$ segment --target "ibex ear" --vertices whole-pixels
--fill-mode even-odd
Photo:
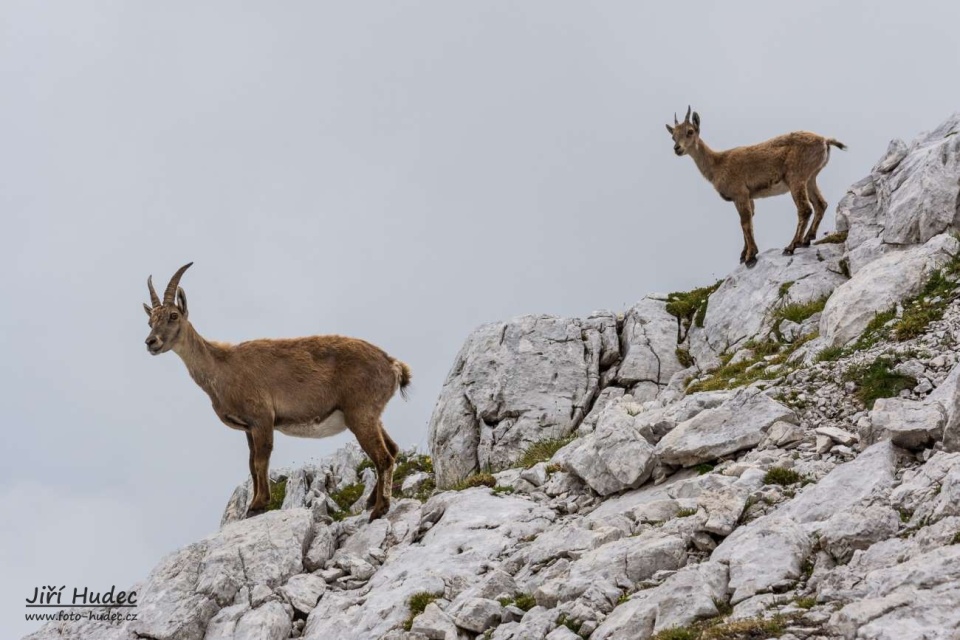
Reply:
[[[145,303],[144,302],[143,307],[148,317],[152,315],[152,310],[150,306]]]
[[[696,130],[697,130],[698,133],[700,129],[700,117],[698,113],[697,112],[693,112],[692,117],[692,121]]]
[[[182,315],[185,317],[188,315],[187,299],[184,290],[179,286],[177,290],[176,300],[176,304]]]
[[[671,137],[674,133],[674,128],[667,124],[666,126],[665,124],[667,131],[670,133]]]

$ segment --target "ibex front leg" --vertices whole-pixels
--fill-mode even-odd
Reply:
[[[254,495],[247,512],[246,517],[252,517],[265,512],[268,505],[270,496],[269,475],[269,460],[272,453],[273,441],[273,431],[272,423],[265,427],[260,424],[252,426],[248,432],[248,444],[251,448],[250,455],[250,466],[254,489]]]
[[[752,225],[753,213],[753,202],[748,196],[735,199],[735,204],[740,217],[741,226],[744,238],[744,249],[741,255],[741,260],[748,268],[756,265],[758,249],[754,238]]]

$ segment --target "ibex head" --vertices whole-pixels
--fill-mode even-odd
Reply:
[[[183,274],[192,264],[192,262],[181,267],[173,276],[166,287],[162,301],[158,296],[152,284],[152,276],[148,277],[147,282],[151,300],[151,305],[143,304],[144,308],[149,318],[150,333],[145,341],[148,350],[153,356],[167,351],[174,347],[180,335],[181,329],[188,316],[187,300],[183,289],[179,287],[179,282]]]
[[[700,134],[700,118],[698,113],[693,112],[691,122],[691,109],[688,105],[688,110],[685,117],[685,120],[681,123],[677,121],[676,113],[674,116],[674,126],[666,125],[666,128],[671,135],[674,141],[674,150],[677,156],[682,156],[688,153],[690,149],[695,146]]]

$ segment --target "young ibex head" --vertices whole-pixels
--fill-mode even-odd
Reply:
[[[148,277],[147,282],[151,300],[151,305],[143,304],[144,308],[149,318],[150,333],[145,341],[148,351],[154,356],[174,348],[180,335],[182,326],[187,322],[188,313],[187,300],[183,289],[179,287],[179,282],[183,274],[192,264],[192,262],[181,267],[173,276],[166,287],[162,301],[158,296],[152,284],[152,276]]]
[[[666,125],[666,128],[671,135],[674,141],[674,150],[677,156],[681,156],[686,155],[696,144],[699,138],[700,130],[700,117],[697,112],[693,112],[691,122],[691,109],[688,105],[688,110],[685,117],[685,120],[681,123],[677,121],[676,113],[674,116],[674,126]]]

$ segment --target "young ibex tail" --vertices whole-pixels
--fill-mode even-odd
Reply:
[[[153,356],[171,350],[180,356],[194,381],[206,392],[219,419],[229,427],[245,432],[250,453],[249,464],[254,490],[247,517],[263,512],[269,503],[268,471],[274,430],[293,436],[312,438],[329,437],[349,428],[373,463],[377,473],[376,488],[367,501],[371,521],[387,513],[390,503],[394,462],[399,448],[382,427],[381,416],[387,403],[399,388],[402,394],[411,382],[411,368],[364,340],[332,335],[287,339],[259,339],[232,345],[204,340],[188,320],[187,298],[178,282],[191,263],[180,268],[171,279],[161,300],[152,286],[152,277],[147,279],[151,305],[144,305],[151,330],[145,344]]]
[[[688,108],[685,119],[681,124],[674,115],[674,126],[665,125],[674,140],[674,151],[678,156],[691,155],[703,176],[715,187],[722,199],[734,202],[740,217],[744,241],[740,262],[750,266],[755,264],[758,251],[753,232],[754,199],[779,195],[790,192],[797,207],[798,223],[793,239],[782,253],[792,255],[797,247],[809,247],[815,237],[828,204],[816,184],[816,177],[829,160],[829,147],[834,146],[842,150],[847,146],[833,138],[826,138],[810,132],[799,131],[776,137],[759,144],[722,151],[712,151],[700,137],[700,115]]]

